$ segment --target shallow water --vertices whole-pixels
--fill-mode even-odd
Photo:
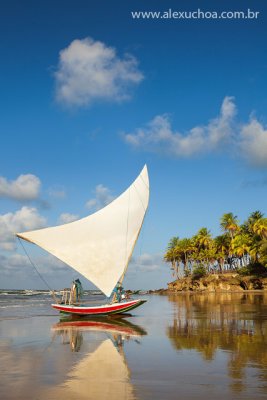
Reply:
[[[45,293],[0,294],[0,353],[1,357],[0,370],[0,398],[5,399],[138,399],[218,399],[267,399],[267,295],[259,293],[236,294],[181,294],[169,296],[149,295],[147,304],[133,311],[132,317],[117,319],[80,320],[76,321],[60,320],[58,313],[50,308],[51,298]],[[94,302],[99,296],[92,296]]]

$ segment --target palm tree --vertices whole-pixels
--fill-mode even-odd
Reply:
[[[179,241],[179,237],[172,237],[168,245],[167,250],[164,256],[164,260],[167,262],[171,262],[172,267],[171,267],[176,275],[177,278],[178,276],[179,270],[178,266],[177,253],[177,248]]]
[[[252,226],[252,232],[259,236],[263,239],[267,239],[267,218],[259,218],[261,219],[257,219]]]
[[[262,243],[262,239],[265,235],[264,222],[263,223],[264,219],[264,214],[257,210],[251,213],[248,218],[241,227],[241,232],[249,236],[251,240],[250,251],[250,255],[253,262],[258,262],[258,261],[260,250]]]
[[[165,261],[172,263],[172,269],[176,272],[177,278],[179,275],[179,268],[182,263],[186,274],[194,267],[203,266],[208,270],[217,261],[219,265],[222,273],[225,261],[228,257],[231,265],[238,257],[242,264],[246,264],[251,260],[267,267],[267,220],[260,211],[254,211],[243,225],[239,226],[237,218],[233,213],[227,213],[223,215],[220,221],[221,228],[225,233],[213,239],[210,232],[207,228],[203,227],[191,238],[180,239],[177,237],[173,237],[168,244],[167,250],[164,256]]]
[[[260,247],[259,252],[259,259],[262,265],[265,265],[263,266],[267,267],[267,241],[265,240],[263,240]]]
[[[248,222],[253,224],[255,222],[258,220],[263,218],[264,216],[264,214],[258,210],[253,212],[252,212],[249,217],[248,220]]]
[[[251,246],[252,242],[250,237],[248,234],[240,233],[239,233],[232,239],[231,244],[231,248],[233,252],[241,261],[241,265],[247,264],[245,260],[245,256],[251,252]]]
[[[172,267],[170,268],[174,271],[174,275],[176,275],[176,278],[179,278],[180,272],[180,263],[182,260],[182,254],[179,237],[172,237],[168,245],[167,250],[167,251],[164,256],[164,260],[167,262],[171,262]]]
[[[190,255],[193,253],[194,249],[194,245],[192,239],[185,238],[181,240],[180,239],[179,246],[180,254],[182,263],[184,264],[184,269],[186,274],[188,274],[189,270],[188,266],[190,261]]]
[[[179,237],[177,236],[173,237],[172,237],[169,242],[168,245],[168,247],[166,248],[170,249],[174,249],[177,245],[179,241]]]
[[[211,247],[213,239],[212,239],[210,231],[206,228],[204,227],[199,230],[194,238],[195,240],[195,244],[198,249],[206,249],[210,247]]]
[[[194,258],[197,262],[203,264],[208,271],[209,267],[210,263],[215,261],[214,254],[215,245],[210,232],[207,228],[203,227],[197,233],[193,238],[195,247]]]
[[[238,223],[237,216],[234,216],[234,214],[230,212],[225,214],[221,217],[220,225],[222,230],[225,232],[229,232],[229,233],[232,239],[233,238],[235,233],[240,230]]]
[[[226,259],[229,255],[230,251],[230,244],[231,240],[229,234],[223,234],[225,235],[220,235],[215,238],[214,241],[216,249],[217,259],[219,263],[221,273],[223,271]]]
[[[248,218],[241,226],[241,230],[244,232],[253,236],[254,233],[252,228],[256,221],[257,221],[263,218],[264,214],[257,210],[251,213]]]
[[[172,269],[175,270],[176,262],[175,252],[174,249],[169,249],[169,251],[168,249],[164,255],[164,259],[166,262],[170,262],[172,265]]]

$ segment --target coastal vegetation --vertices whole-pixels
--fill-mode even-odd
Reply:
[[[267,218],[259,211],[255,211],[249,215],[247,220],[240,224],[237,216],[230,212],[223,215],[220,220],[220,225],[222,234],[212,238],[211,232],[206,227],[202,227],[192,238],[180,238],[177,236],[170,239],[164,258],[166,262],[171,264],[171,268],[176,279],[184,277],[190,277],[197,279],[214,273],[219,274],[223,274],[227,272],[236,272],[241,275],[265,275],[267,272]]]

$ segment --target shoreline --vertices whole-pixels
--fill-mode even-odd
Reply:
[[[254,275],[242,276],[237,273],[231,273],[229,274],[212,274],[196,279],[189,277],[181,278],[169,283],[167,291],[170,293],[183,292],[194,292],[221,293],[227,293],[231,292],[240,293],[257,292],[262,293],[267,292],[267,276],[262,277]]]

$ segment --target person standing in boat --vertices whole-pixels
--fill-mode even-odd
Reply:
[[[72,295],[72,301],[75,303],[79,303],[82,295],[83,294],[83,290],[82,285],[79,279],[77,279],[73,281],[72,290],[71,289]]]
[[[112,303],[119,303],[126,298],[124,289],[123,288],[121,284],[122,283],[117,283],[117,284],[114,290],[113,291]]]

